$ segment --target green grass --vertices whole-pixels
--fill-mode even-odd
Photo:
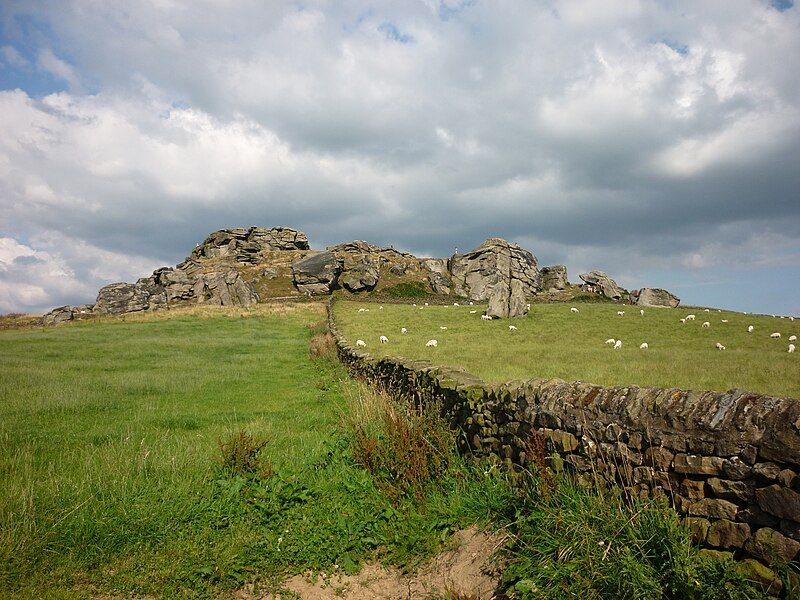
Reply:
[[[408,304],[384,304],[382,311],[373,303],[342,301],[335,305],[336,320],[342,333],[352,342],[363,338],[371,355],[424,358],[438,364],[458,367],[491,382],[535,377],[580,380],[603,385],[636,385],[724,391],[736,387],[779,396],[800,397],[800,353],[787,353],[790,334],[800,335],[800,320],[796,321],[724,311],[707,313],[700,309],[645,309],[645,316],[640,316],[638,307],[589,303],[561,304],[533,304],[529,317],[508,320],[480,321],[485,306],[428,306],[421,310]],[[603,343],[609,338],[623,339],[623,347],[616,351]],[[683,325],[678,320],[690,313],[697,314],[697,320]],[[425,348],[428,339],[438,339],[438,348]],[[769,337],[774,330],[783,333],[780,341]],[[382,346],[377,339],[384,334],[391,340]],[[726,346],[725,352],[714,349],[716,341]],[[649,350],[639,350],[641,342],[649,343]],[[580,309],[579,315],[569,312],[572,305]],[[705,320],[712,324],[707,330],[700,326]],[[746,330],[751,323],[756,330],[749,335]],[[408,328],[408,335],[400,335],[400,327]],[[519,330],[509,331],[508,324],[514,324]],[[617,316],[617,310],[625,310],[625,317]],[[361,307],[370,308],[369,312],[357,312]]]
[[[420,501],[408,497],[392,503],[352,458],[347,428],[343,425],[345,376],[338,364],[309,358],[309,324],[322,318],[320,304],[289,309],[265,308],[252,314],[222,311],[107,320],[45,329],[0,331],[0,552],[0,598],[86,598],[98,593],[163,597],[216,597],[220,591],[253,580],[270,587],[286,573],[338,564],[350,570],[370,555],[398,565],[411,565],[435,550],[453,528],[487,518],[487,504],[502,483],[455,470]],[[238,474],[221,467],[218,442],[243,429],[268,443],[259,455],[272,464],[274,475]]]

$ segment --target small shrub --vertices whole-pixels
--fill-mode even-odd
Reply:
[[[219,461],[224,469],[234,474],[250,478],[269,479],[272,475],[272,464],[262,456],[262,452],[268,443],[266,439],[256,437],[242,429],[231,434],[225,439],[219,438],[217,442],[220,454]]]
[[[442,478],[451,464],[454,450],[454,436],[447,425],[434,408],[417,408],[397,402],[385,392],[373,392],[363,385],[349,399],[349,428],[351,432],[354,458],[364,468],[371,473],[377,485],[394,502],[409,491],[421,498],[426,483]]]
[[[416,298],[427,297],[431,295],[423,282],[405,282],[374,291],[372,295],[390,298]]]
[[[317,359],[321,359],[335,361],[337,358],[337,352],[335,340],[329,332],[324,332],[326,333],[318,334],[311,338],[309,346],[309,350],[312,358]]]

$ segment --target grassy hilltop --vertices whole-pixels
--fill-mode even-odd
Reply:
[[[438,364],[458,367],[491,382],[537,377],[584,381],[606,385],[636,385],[724,391],[736,387],[773,395],[800,398],[800,353],[788,354],[789,335],[800,335],[800,321],[722,311],[680,308],[647,308],[641,317],[638,307],[601,303],[533,304],[528,317],[508,320],[481,321],[485,306],[432,305],[420,309],[424,302],[383,305],[381,310],[377,304],[342,301],[335,305],[335,316],[341,330],[352,343],[361,338],[372,355],[423,358]],[[610,338],[623,340],[623,347],[615,351],[603,342]],[[681,324],[680,319],[693,312],[697,320]],[[425,348],[426,341],[436,339],[438,348]],[[388,344],[379,344],[381,334],[390,338]],[[726,346],[725,352],[715,349],[717,341]],[[781,339],[769,338],[775,331],[782,333]],[[648,342],[648,350],[639,350],[640,343]],[[400,327],[408,328],[408,335],[400,335]],[[753,324],[755,332],[747,334],[747,326]],[[580,309],[577,315],[570,311],[572,305]],[[616,315],[619,310],[626,311],[623,317]],[[710,328],[700,326],[708,320]],[[509,324],[518,328],[510,332]]]

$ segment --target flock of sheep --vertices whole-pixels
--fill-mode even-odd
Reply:
[[[609,338],[604,343],[616,349],[620,349],[623,343],[621,339]],[[792,334],[789,339],[788,353],[794,353],[797,336]],[[689,314],[678,321],[682,324],[696,320],[696,314]],[[438,348],[438,340],[431,339],[426,342],[425,346],[429,348]],[[359,338],[356,342],[356,347],[363,348],[368,344],[363,340]],[[389,342],[387,335],[381,335],[378,340],[382,345]],[[715,348],[720,351],[726,350],[726,346],[719,342],[715,342]],[[776,331],[769,336],[774,339],[781,339],[781,333]],[[638,346],[642,350],[647,350],[649,346],[648,342],[643,342]],[[711,321],[703,321],[701,328],[711,328]],[[493,320],[491,316],[483,314],[480,319],[488,321]],[[406,327],[400,327],[401,336],[409,333]],[[571,306],[570,313],[579,314],[579,309]],[[747,328],[748,333],[754,333],[754,326],[750,324]],[[507,326],[511,332],[518,330],[514,324]],[[626,311],[620,310],[616,312],[619,317],[624,317]],[[358,313],[369,312],[369,308],[359,308]],[[640,309],[639,314],[643,317],[645,313],[644,309]],[[469,314],[476,314],[478,310],[470,310]],[[427,302],[423,306],[419,306],[420,310],[428,306]],[[728,323],[728,319],[721,319],[721,323]],[[447,330],[447,326],[441,326],[440,330]],[[794,317],[788,317],[790,321],[794,321]],[[711,312],[710,309],[704,309],[705,312]],[[379,306],[379,310],[383,310],[383,306]],[[458,302],[453,305],[459,306]],[[416,303],[411,306],[417,307]],[[473,305],[473,301],[468,304]]]

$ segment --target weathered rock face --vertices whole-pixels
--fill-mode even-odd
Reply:
[[[566,289],[568,283],[566,266],[562,265],[551,266],[543,267],[540,272],[541,278],[541,287],[543,291],[557,291]]]
[[[486,314],[493,318],[504,318],[525,316],[528,312],[524,287],[521,281],[517,279],[513,279],[508,283],[502,282],[494,286],[490,297]]]
[[[678,306],[681,300],[678,297],[666,290],[658,288],[641,288],[643,289],[631,291],[631,297],[632,303],[644,306],[659,307],[670,307],[674,308]]]
[[[227,306],[236,305],[247,306],[257,303],[259,299],[258,295],[252,287],[244,281],[239,273],[232,268],[220,271],[200,274],[194,282],[193,287],[193,294],[199,303]]]
[[[377,285],[380,274],[380,267],[381,261],[379,257],[369,254],[358,254],[344,258],[343,271],[339,279],[343,287],[349,291],[353,292],[370,291]]]
[[[73,311],[72,307],[67,305],[67,306],[58,307],[45,314],[43,317],[43,324],[46,326],[54,326],[73,320]]]
[[[339,259],[330,251],[324,251],[310,254],[293,262],[292,271],[295,285],[299,291],[312,295],[330,294],[336,286],[342,269],[342,265]]]
[[[535,294],[540,288],[540,277],[536,258],[529,252],[516,245],[500,238],[490,238],[468,254],[454,254],[449,261],[449,270],[454,294],[467,297],[476,301],[490,300],[497,286],[502,286],[497,295],[497,302],[502,298],[511,298],[511,281],[517,280],[521,283],[522,295],[527,296]]]
[[[209,235],[204,242],[196,247],[192,252],[190,259],[229,258],[239,263],[254,264],[261,262],[263,253],[268,251],[285,250],[305,250],[309,249],[308,239],[304,233],[289,228],[279,227],[268,229],[257,227],[250,227],[249,229],[239,228],[220,230]]]
[[[119,314],[146,310],[149,306],[150,292],[157,292],[156,287],[138,282],[134,284],[121,282],[108,285],[99,290],[94,310],[95,314]],[[163,287],[160,292],[163,293]]]
[[[620,286],[604,272],[600,271],[593,271],[589,273],[578,275],[587,285],[590,291],[601,293],[607,297],[612,299],[619,300],[623,298],[628,292]]]

